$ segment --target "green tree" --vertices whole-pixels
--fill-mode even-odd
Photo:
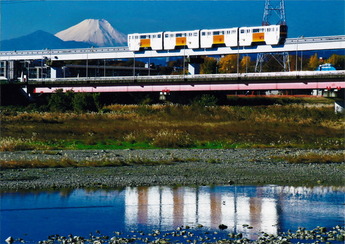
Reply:
[[[99,110],[99,94],[83,93],[76,93],[73,98],[72,101],[74,111],[79,112],[95,112]]]
[[[67,91],[65,94],[62,89],[57,89],[50,97],[48,102],[48,106],[51,111],[58,112],[62,112],[69,111],[73,110],[72,103],[72,101],[74,93],[73,91]]]
[[[217,105],[218,99],[213,95],[208,94],[204,94],[202,95],[197,97],[192,101],[192,105],[199,107],[213,106]]]

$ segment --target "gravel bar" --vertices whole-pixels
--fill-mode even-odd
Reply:
[[[307,154],[305,153],[334,154],[343,153],[343,151],[325,150],[279,149],[166,149],[132,150],[71,150],[0,152],[0,158],[7,161],[14,160],[60,160],[69,159],[75,161],[90,161],[94,162],[108,160],[137,161],[170,162],[154,165],[135,164],[113,167],[78,167],[54,168],[6,169],[0,169],[0,191],[34,190],[68,188],[114,188],[130,186],[149,186],[166,185],[170,186],[191,185],[227,185],[231,184],[246,185],[262,185],[269,184],[303,186],[325,185],[332,186],[344,186],[345,163],[330,164],[292,164],[276,160],[275,156]]]

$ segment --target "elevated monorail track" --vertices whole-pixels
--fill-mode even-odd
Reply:
[[[284,52],[303,51],[322,50],[345,49],[345,35],[340,35],[338,36],[306,37],[294,38],[288,38],[284,45],[261,45],[246,47],[225,47],[198,49],[190,49],[164,50],[159,51],[149,50],[139,51],[137,52],[129,51],[128,47],[112,47],[94,48],[72,49],[56,49],[13,51],[4,51],[0,52],[0,61],[19,60],[35,60],[39,59],[62,60],[81,60],[104,59],[140,58],[158,57],[191,56],[214,55],[239,54],[264,53],[275,53]]]

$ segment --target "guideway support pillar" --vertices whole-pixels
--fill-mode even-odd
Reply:
[[[199,74],[200,74],[200,63],[201,65],[204,61],[204,59],[198,56],[194,56],[196,57],[189,57],[187,58],[188,66],[188,74],[192,75]]]

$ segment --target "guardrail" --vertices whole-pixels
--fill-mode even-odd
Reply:
[[[167,75],[145,76],[126,76],[104,77],[83,77],[75,78],[77,77],[63,78],[47,78],[31,79],[27,82],[30,84],[41,83],[48,84],[46,83],[59,84],[75,84],[88,83],[92,84],[101,83],[106,83],[143,82],[150,82],[154,83],[165,82],[182,82],[186,80],[193,81],[232,80],[236,81],[241,80],[278,80],[300,78],[314,78],[312,77],[321,78],[345,78],[345,70],[338,70],[336,71],[303,71],[281,72],[256,73],[226,74],[208,74],[186,75]]]

